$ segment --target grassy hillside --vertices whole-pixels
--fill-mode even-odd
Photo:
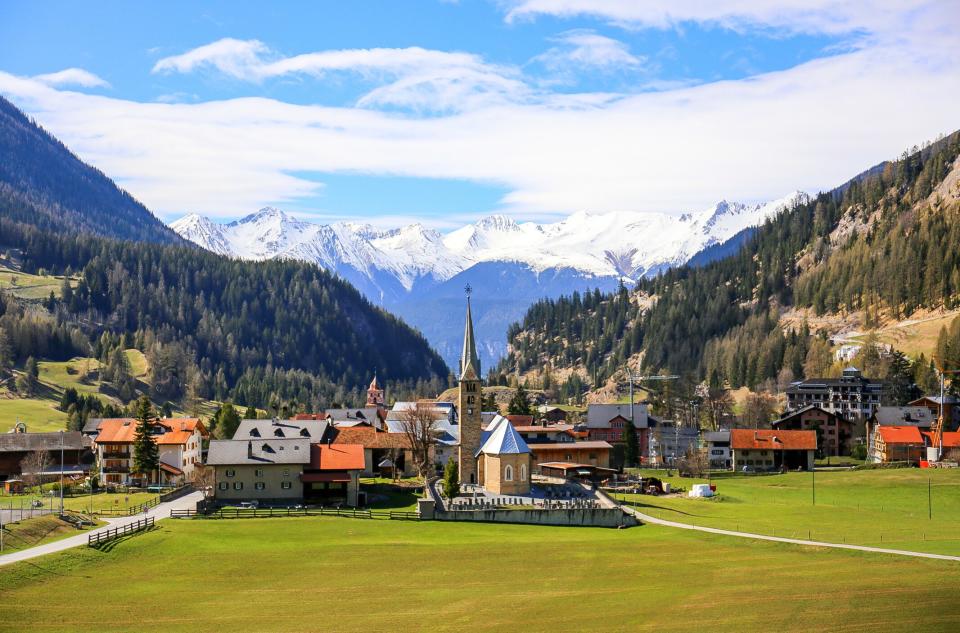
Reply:
[[[126,631],[376,631],[403,628],[419,631],[583,630],[596,631],[886,631],[948,630],[960,612],[951,589],[957,573],[956,563],[813,549],[698,534],[649,526],[623,530],[313,518],[164,522],[153,531],[120,541],[105,551],[81,548],[4,569],[0,577],[0,630],[22,632],[57,629],[103,633]],[[78,577],[96,590],[96,600],[54,600],[51,596],[75,595]],[[171,587],[204,588],[171,593]]]

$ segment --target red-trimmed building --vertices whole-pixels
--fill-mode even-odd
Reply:
[[[887,425],[878,426],[872,436],[873,440],[870,455],[871,461],[880,463],[895,462],[906,462],[917,465],[924,457],[924,438],[919,428],[915,426],[898,426]]]
[[[744,470],[767,471],[796,470],[809,470],[813,469],[817,443],[817,434],[810,430],[766,430],[732,429],[730,433],[730,442],[734,469],[738,471]]]

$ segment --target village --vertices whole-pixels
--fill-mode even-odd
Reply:
[[[655,417],[646,401],[619,403],[591,403],[574,421],[567,408],[542,404],[527,415],[483,411],[482,389],[469,297],[455,400],[423,399],[386,404],[385,389],[375,376],[368,386],[365,406],[296,414],[288,418],[242,419],[230,439],[212,439],[201,418],[153,417],[146,431],[157,449],[156,467],[139,473],[135,456],[139,420],[132,418],[92,418],[77,432],[32,433],[22,424],[0,438],[0,484],[7,508],[19,505],[19,515],[8,511],[7,522],[24,517],[26,493],[45,485],[58,492],[58,509],[52,495],[45,503],[63,516],[63,494],[112,492],[203,493],[194,510],[200,515],[230,509],[374,508],[383,491],[404,483],[417,502],[405,504],[404,510],[416,518],[623,527],[639,523],[632,509],[614,500],[618,492],[672,493],[663,476],[714,477],[721,485],[693,486],[688,494],[707,497],[723,493],[722,474],[757,475],[810,471],[830,465],[855,464],[854,454],[866,455],[862,463],[879,467],[954,467],[960,450],[960,409],[954,396],[926,395],[904,406],[882,406],[883,385],[850,366],[835,379],[810,379],[792,384],[787,391],[788,410],[766,428],[725,428],[707,430]]]

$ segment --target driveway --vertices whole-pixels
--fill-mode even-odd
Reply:
[[[93,530],[83,532],[73,536],[20,551],[0,556],[0,566],[12,563],[30,559],[80,546],[86,546],[88,542],[88,535],[110,527],[120,527],[133,523],[146,517],[153,517],[156,521],[169,518],[171,510],[192,509],[196,507],[196,503],[203,498],[203,493],[198,491],[177,499],[159,504],[147,512],[127,517],[107,519],[109,525]]]

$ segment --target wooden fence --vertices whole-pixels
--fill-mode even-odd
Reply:
[[[94,533],[88,535],[88,546],[94,547],[127,534],[145,530],[153,527],[155,522],[153,517],[149,517],[121,526],[116,527]]]
[[[204,513],[189,509],[181,510],[171,509],[170,518],[228,519],[321,516],[334,516],[350,518],[381,520],[409,520],[418,521],[420,518],[418,512],[404,511],[375,510],[352,508],[221,508],[208,513]]]

